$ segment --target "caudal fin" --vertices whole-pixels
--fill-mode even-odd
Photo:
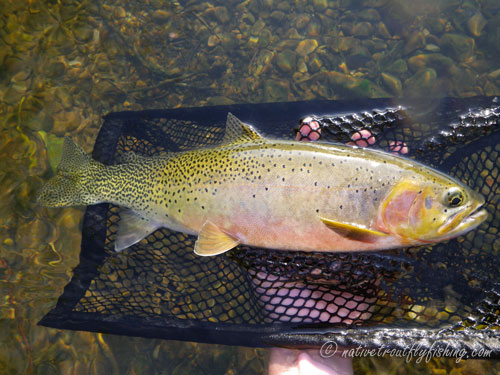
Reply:
[[[71,138],[67,137],[64,140],[62,158],[57,170],[57,174],[44,185],[39,194],[37,200],[42,205],[52,207],[59,207],[94,204],[99,202],[92,189],[92,182],[104,166],[100,163],[94,160],[79,146],[71,139]]]

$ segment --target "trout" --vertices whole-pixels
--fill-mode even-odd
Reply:
[[[194,250],[197,255],[206,256],[221,254],[241,244],[272,249],[312,251],[362,251],[388,249],[439,242],[461,235],[475,228],[487,218],[483,197],[456,179],[412,160],[379,151],[343,145],[267,139],[229,113],[224,138],[219,145],[149,158],[127,154],[126,162],[108,167],[95,161],[69,138],[64,141],[63,156],[55,175],[41,190],[37,201],[46,206],[59,207],[78,205],[90,205],[106,202],[122,206],[115,247],[118,252],[133,245],[161,227],[197,236]]]

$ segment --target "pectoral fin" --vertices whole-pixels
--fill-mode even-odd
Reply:
[[[206,221],[199,234],[193,250],[197,255],[204,256],[211,256],[220,254],[230,250],[238,245],[240,241],[224,232],[216,225],[209,221]]]
[[[161,227],[161,225],[142,216],[129,209],[125,209],[120,212],[120,220],[115,243],[115,250],[119,252],[133,245],[141,240],[157,229]]]
[[[361,225],[346,223],[339,222],[320,217],[321,221],[330,229],[343,236],[352,240],[363,242],[374,242],[378,239],[387,236],[387,234],[376,230],[369,229]]]

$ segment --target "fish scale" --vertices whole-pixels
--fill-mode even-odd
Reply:
[[[47,205],[90,204],[109,202],[123,207],[115,248],[119,250],[129,247],[160,227],[164,227],[198,236],[194,251],[200,255],[216,255],[242,244],[267,248],[312,251],[347,251],[376,250],[441,241],[473,229],[485,219],[486,212],[478,209],[485,200],[459,181],[414,161],[382,152],[340,145],[264,139],[252,128],[229,114],[225,137],[220,144],[209,148],[186,151],[155,158],[127,156],[124,164],[105,166],[93,160],[71,141],[67,139],[59,173],[41,191],[39,201]],[[452,207],[450,194],[461,204]]]

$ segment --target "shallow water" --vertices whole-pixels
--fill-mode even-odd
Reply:
[[[0,191],[0,286],[1,290],[0,321],[4,349],[0,353],[0,373],[75,374],[85,373],[154,374],[200,373],[205,374],[260,374],[266,367],[267,350],[122,337],[81,332],[62,331],[36,326],[36,322],[54,306],[78,261],[83,208],[47,209],[36,206],[35,194],[57,165],[63,135],[70,135],[90,152],[104,114],[113,111],[257,102],[382,97],[499,95],[500,91],[500,4],[497,0],[467,1],[454,0],[414,1],[376,0],[251,1],[185,2],[155,0],[146,2],[49,1],[45,2],[0,0],[0,172],[2,187]],[[429,363],[405,364],[404,359],[386,358],[355,359],[355,373],[430,373],[435,374],[498,373],[500,366],[496,361],[463,361],[457,364],[454,359],[432,359]]]

